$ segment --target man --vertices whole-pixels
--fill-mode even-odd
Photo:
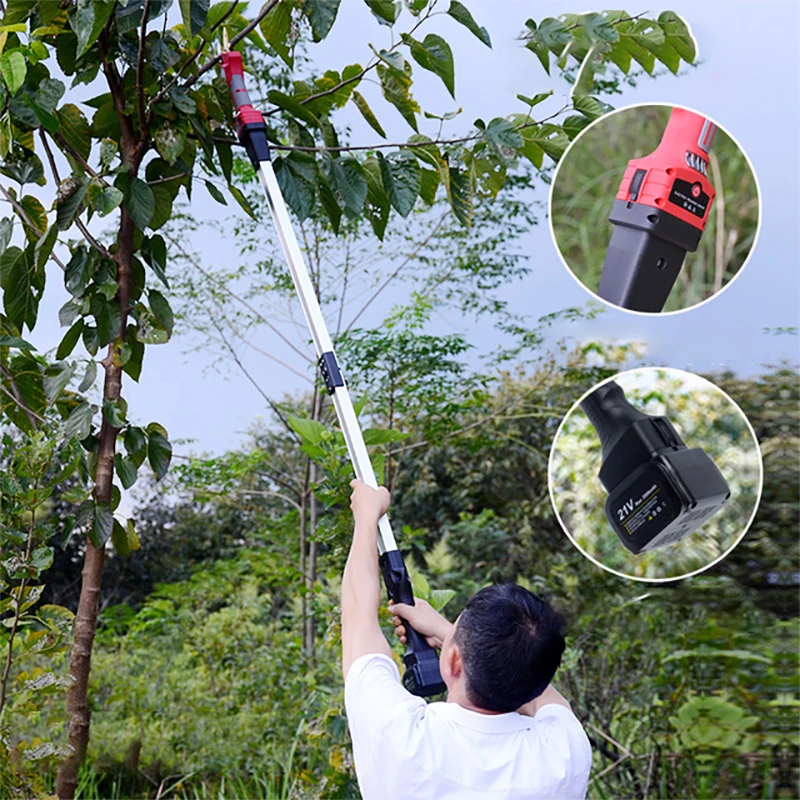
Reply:
[[[364,800],[433,798],[439,799],[584,798],[591,764],[591,752],[587,738],[565,699],[550,685],[564,650],[561,617],[542,600],[523,588],[509,584],[484,588],[472,598],[453,625],[426,603],[390,605],[397,634],[405,640],[404,618],[440,652],[440,670],[447,689],[447,702],[430,703],[409,693],[401,684],[399,672],[378,621],[381,592],[376,541],[378,520],[389,508],[389,492],[383,487],[376,490],[354,480],[351,504],[356,526],[342,582],[342,637],[346,711],[353,742],[355,766]]]

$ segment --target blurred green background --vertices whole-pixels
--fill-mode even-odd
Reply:
[[[700,447],[714,460],[731,488],[731,497],[722,509],[691,535],[670,546],[638,555],[631,554],[622,546],[606,518],[604,508],[607,495],[598,477],[601,461],[600,441],[594,429],[579,406],[570,413],[553,445],[550,479],[558,512],[564,524],[581,548],[605,566],[633,577],[660,579],[681,576],[707,566],[733,546],[749,521],[758,500],[760,477],[760,458],[756,442],[742,413],[719,389],[704,379],[678,371],[646,368],[622,374],[615,379],[633,405],[645,413],[668,417],[688,447]]]
[[[604,117],[578,137],[563,158],[553,187],[551,213],[557,246],[573,274],[593,292],[597,291],[607,248],[613,229],[608,219],[628,160],[648,155],[658,146],[671,111],[671,107],[651,105],[622,110]],[[717,192],[698,250],[687,254],[683,267],[663,310],[674,311],[692,306],[711,296],[730,281],[743,265],[754,243],[759,217],[759,199],[754,176],[742,151],[723,130],[719,128],[710,152],[709,179]]]

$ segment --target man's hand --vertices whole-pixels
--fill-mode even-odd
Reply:
[[[426,637],[428,644],[440,650],[454,625],[449,622],[427,602],[421,599],[415,598],[415,605],[411,606],[406,604],[389,601],[389,611],[394,616],[392,621],[397,635],[402,643],[406,643],[406,630],[402,621],[406,620],[417,632]]]
[[[372,488],[358,480],[353,480],[349,483],[353,490],[351,497],[351,509],[356,524],[373,525],[377,527],[378,520],[387,512],[390,502],[390,495],[387,489],[382,486],[377,489]]]

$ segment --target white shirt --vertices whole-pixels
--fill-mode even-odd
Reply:
[[[576,717],[565,706],[550,704],[541,707],[533,718],[515,712],[493,715],[470,711],[455,703],[437,702],[428,704],[401,686],[398,668],[387,655],[373,654],[358,657],[349,670],[345,683],[345,702],[359,784],[364,800],[408,800],[425,798],[463,800],[584,799],[591,765],[591,751],[588,739]]]

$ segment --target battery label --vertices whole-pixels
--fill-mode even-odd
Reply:
[[[635,534],[642,526],[655,520],[667,509],[667,498],[657,484],[652,484],[643,494],[637,497],[633,496],[626,500],[617,511],[623,528],[630,535]]]
[[[673,184],[669,196],[669,201],[700,218],[704,218],[710,201],[709,195],[704,192],[700,183],[693,183],[680,179],[676,179]]]

